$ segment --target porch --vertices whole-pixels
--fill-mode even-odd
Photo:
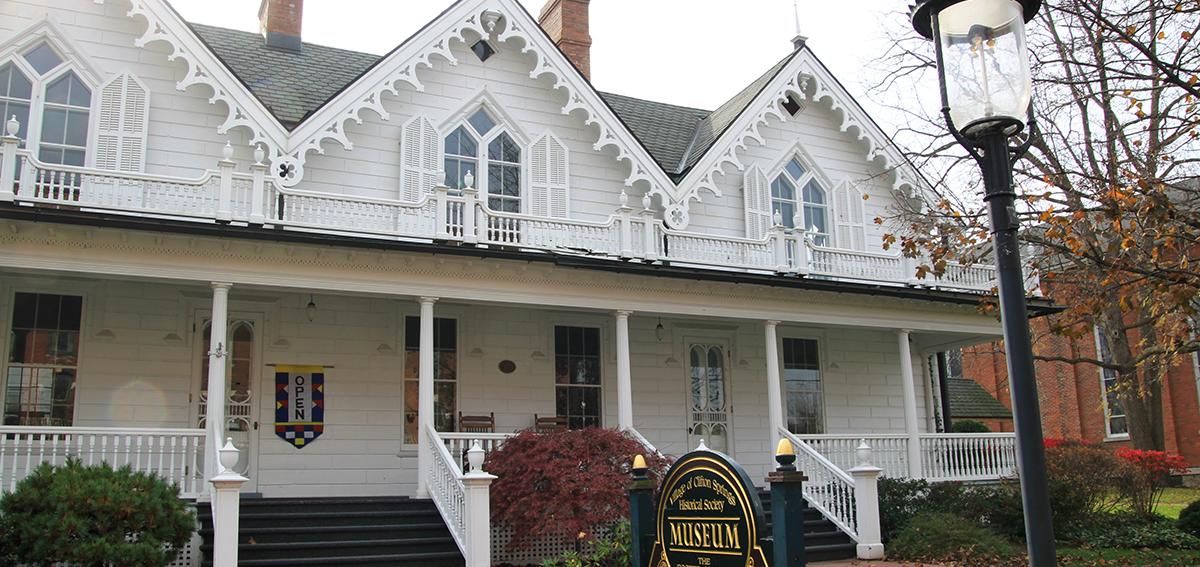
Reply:
[[[539,416],[563,416],[572,424],[625,428],[645,440],[648,449],[679,456],[703,441],[729,453],[760,479],[770,470],[775,439],[789,436],[801,451],[813,505],[854,538],[858,535],[853,468],[861,439],[876,448],[877,462],[887,475],[982,481],[1012,474],[1011,437],[937,434],[929,355],[950,345],[990,338],[994,326],[970,306],[929,308],[917,302],[825,294],[820,297],[716,284],[606,276],[559,268],[533,269],[511,262],[373,255],[374,270],[350,278],[325,249],[297,245],[251,244],[123,231],[16,223],[3,254],[25,269],[3,271],[3,311],[10,329],[70,336],[66,351],[22,350],[52,358],[11,363],[9,368],[39,368],[71,378],[65,392],[46,385],[52,403],[42,412],[23,374],[0,446],[0,486],[9,487],[40,461],[60,462],[69,455],[168,474],[191,497],[207,499],[207,480],[215,474],[214,439],[233,437],[242,454],[236,469],[251,479],[244,491],[268,497],[417,495],[432,496],[468,557],[468,482],[460,454],[476,439],[489,451]],[[273,389],[276,365],[315,365],[327,368],[324,433],[301,450],[275,435]],[[80,297],[78,322],[47,329],[17,325],[17,306],[32,296]],[[494,433],[457,433],[458,413],[494,417]],[[225,404],[207,404],[207,384],[224,382]],[[79,254],[55,242],[85,234],[90,245]],[[138,256],[109,256],[109,246],[140,249]],[[202,275],[215,273],[234,281],[212,284]],[[176,451],[185,439],[196,460]]]

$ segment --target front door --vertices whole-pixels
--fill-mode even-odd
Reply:
[[[218,398],[225,404],[226,434],[239,450],[239,460],[233,469],[250,480],[242,485],[242,492],[257,492],[256,473],[258,433],[258,385],[260,380],[261,358],[261,317],[245,314],[231,313],[228,320],[226,355],[223,359],[226,365],[226,390],[219,398],[208,391],[209,353],[211,346],[211,319],[209,313],[201,312],[195,317],[200,330],[197,335],[196,390],[193,394],[196,427],[206,427],[207,404]]]
[[[689,448],[695,448],[702,439],[710,449],[729,454],[731,450],[730,436],[731,410],[728,388],[729,346],[725,341],[687,341],[687,389]]]

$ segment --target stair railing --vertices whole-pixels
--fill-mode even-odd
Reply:
[[[431,457],[428,469],[424,471],[428,492],[462,554],[467,567],[491,567],[491,538],[489,490],[490,482],[496,478],[481,470],[484,453],[477,440],[467,452],[470,470],[464,474],[458,460],[452,456],[446,444],[432,424],[428,424],[425,439]]]
[[[811,506],[816,509],[858,543],[855,481],[852,477],[794,434],[784,428],[779,428],[779,434],[790,440],[795,449],[797,458],[796,466],[809,478],[804,485],[803,494]]]

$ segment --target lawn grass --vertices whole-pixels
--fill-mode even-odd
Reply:
[[[1059,548],[1058,552],[1059,564],[1065,566],[1081,567],[1104,566],[1140,567],[1193,567],[1200,564],[1200,550],[1138,549],[1097,549]]]
[[[1196,488],[1168,488],[1164,492],[1160,500],[1155,507],[1155,512],[1166,517],[1173,519],[1177,519],[1181,511],[1189,504],[1194,501],[1200,500],[1200,489]]]

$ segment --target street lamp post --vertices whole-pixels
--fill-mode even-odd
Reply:
[[[1016,194],[1012,185],[1012,166],[1028,149],[1035,126],[1031,105],[1032,87],[1024,27],[1039,11],[1042,0],[918,0],[911,10],[911,22],[918,33],[935,43],[944,117],[951,133],[978,162],[983,174],[998,276],[999,298],[1015,427],[1027,542],[1031,567],[1050,567],[1056,564],[1051,512],[1048,505],[1045,456],[1026,303],[1023,272],[1017,233],[1019,222],[1015,208]],[[1028,128],[1030,134],[1021,145],[1010,147],[1010,139]]]

